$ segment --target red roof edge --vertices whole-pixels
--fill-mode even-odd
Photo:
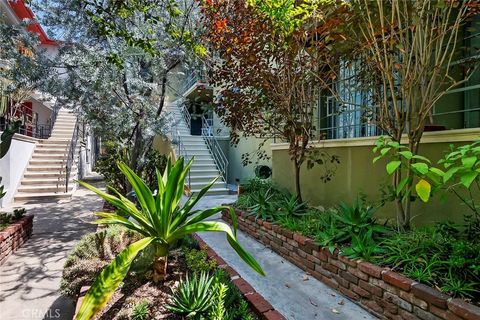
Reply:
[[[53,46],[58,44],[55,40],[50,39],[39,23],[35,21],[35,16],[31,9],[27,7],[23,0],[7,0],[10,6],[20,20],[28,19],[34,21],[34,22],[27,27],[27,31],[31,32],[36,33],[39,37],[41,44],[46,45],[51,45]]]

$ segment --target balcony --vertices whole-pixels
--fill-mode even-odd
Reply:
[[[182,92],[185,99],[199,101],[211,101],[213,96],[213,88],[209,85],[207,72],[204,70],[195,70],[188,73],[185,82]]]

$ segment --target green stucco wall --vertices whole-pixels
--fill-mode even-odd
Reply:
[[[230,146],[228,151],[229,167],[229,183],[235,184],[237,178],[242,182],[249,178],[251,178],[255,176],[254,170],[257,165],[266,165],[272,168],[271,158],[272,152],[270,146],[273,141],[269,140],[264,145],[261,149],[266,151],[267,156],[268,155],[269,159],[260,161],[259,160],[257,164],[254,160],[253,163],[243,167],[242,160],[242,154],[247,153],[252,154],[258,147],[264,139],[252,138],[242,138],[238,145],[234,146]]]
[[[330,182],[325,183],[319,178],[322,174],[322,166],[317,166],[310,170],[303,167],[301,173],[302,197],[312,205],[327,207],[334,206],[343,201],[350,202],[356,198],[359,192],[365,193],[370,201],[378,201],[380,197],[380,186],[384,183],[388,183],[390,180],[385,170],[386,161],[371,163],[374,157],[372,152],[373,144],[373,139],[371,144],[367,146],[345,146],[329,147],[327,151],[340,157],[340,162],[336,174]],[[469,211],[454,196],[447,194],[446,198],[441,201],[439,195],[432,198],[430,202],[426,204],[417,199],[413,204],[413,214],[415,218],[411,221],[415,225],[429,224],[435,221],[451,220],[461,222],[462,214]],[[272,150],[273,181],[279,187],[294,191],[294,176],[293,165],[289,158],[288,150]],[[420,149],[420,154],[425,156],[436,162],[448,148],[449,143],[445,142],[423,143]],[[377,215],[382,218],[395,219],[395,210],[393,204],[388,204],[378,211]]]

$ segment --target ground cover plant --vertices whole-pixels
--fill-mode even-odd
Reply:
[[[460,297],[476,304],[480,304],[480,236],[475,213],[467,214],[465,224],[455,224],[451,222],[438,223],[432,226],[416,228],[409,231],[401,231],[390,223],[379,223],[374,215],[379,206],[369,203],[365,197],[360,195],[352,204],[344,203],[332,208],[314,208],[305,203],[296,203],[295,207],[301,206],[302,214],[295,214],[287,210],[289,196],[288,192],[277,188],[268,180],[261,181],[255,178],[246,182],[242,187],[243,192],[234,205],[250,214],[306,236],[315,239],[318,244],[327,247],[332,251],[338,249],[342,255],[352,258],[360,258],[380,265],[389,267],[415,280],[429,285],[455,297]],[[256,199],[269,197],[268,205],[255,204]],[[466,175],[466,170],[454,169],[456,173]],[[466,153],[473,148],[465,146],[460,148]],[[445,159],[452,159],[451,155],[454,150],[445,155]],[[262,211],[250,209],[257,209],[262,206]],[[452,164],[447,167],[455,168]],[[461,176],[455,179],[461,180]]]
[[[228,274],[222,269],[218,268],[215,261],[208,259],[206,247],[200,248],[197,242],[188,235],[180,241],[171,251],[169,268],[171,272],[169,278],[160,284],[153,281],[153,275],[150,269],[152,252],[144,252],[135,259],[129,271],[129,276],[124,280],[123,285],[116,289],[112,297],[105,307],[96,315],[94,319],[128,319],[135,320],[158,319],[203,319],[252,320],[256,319],[237,287],[232,283]],[[121,226],[111,226],[99,231],[85,235],[75,247],[68,257],[62,277],[61,286],[62,294],[72,297],[76,296],[82,286],[91,285],[104,266],[108,265],[125,247],[141,238],[141,235]]]
[[[11,213],[1,212],[0,215],[0,231],[17,221],[24,217],[26,213],[26,209],[24,208],[17,208]]]
[[[231,207],[221,206],[205,210],[192,210],[195,205],[214,183],[215,179],[198,193],[192,196],[181,206],[180,202],[184,189],[184,181],[193,159],[188,164],[184,165],[184,159],[180,157],[174,165],[168,160],[163,176],[157,169],[158,188],[155,195],[142,179],[123,163],[118,164],[135,193],[138,206],[113,188],[109,190],[116,195],[111,195],[83,182],[80,184],[101,196],[106,201],[113,205],[117,210],[113,213],[97,212],[96,215],[100,217],[95,223],[110,225],[121,225],[134,232],[141,234],[141,239],[129,245],[121,252],[115,258],[98,276],[87,293],[77,315],[76,319],[89,319],[102,310],[126,276],[134,260],[143,252],[152,249],[151,264],[152,278],[154,282],[164,281],[168,276],[168,260],[170,251],[175,244],[186,236],[196,232],[224,232],[230,245],[247,264],[260,274],[264,274],[262,268],[250,254],[244,250],[237,241],[235,234],[235,223],[233,231],[226,223],[214,221],[204,221],[209,217],[226,209],[231,211],[232,220],[236,221],[236,217]]]

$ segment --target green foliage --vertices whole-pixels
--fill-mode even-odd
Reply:
[[[107,185],[112,187],[116,189],[124,195],[128,189],[127,185],[127,181],[125,177],[120,170],[117,164],[119,161],[128,163],[129,161],[128,154],[127,150],[121,147],[120,145],[113,141],[106,141],[102,144],[104,151],[96,162],[95,170],[103,176]]]
[[[254,204],[248,208],[249,212],[257,218],[269,221],[273,220],[276,211],[272,201],[273,199],[272,189],[268,189],[265,193],[258,192],[256,193],[252,193],[250,196]]]
[[[12,213],[0,212],[0,230],[17,221],[24,217],[26,213],[26,209],[24,208],[16,208]]]
[[[149,318],[149,312],[150,302],[147,300],[143,300],[143,301],[135,305],[132,310],[131,315],[131,320],[148,320]]]
[[[81,238],[67,258],[64,266],[60,288],[62,294],[72,297],[76,296],[82,286],[91,284],[96,275],[123,250],[130,244],[140,239],[139,235],[120,226],[112,226],[101,231],[87,234]]]
[[[191,318],[208,311],[214,301],[211,296],[214,283],[214,278],[203,271],[200,275],[194,274],[191,276],[187,275],[186,279],[181,281],[177,290],[172,297],[173,303],[167,306],[168,309],[173,312],[184,315],[188,318]]]
[[[350,205],[343,203],[338,206],[337,213],[328,215],[323,230],[318,230],[317,239],[320,244],[327,246],[332,252],[336,245],[347,244],[353,245],[344,253],[346,256],[369,258],[376,250],[375,240],[380,235],[389,231],[386,227],[378,225],[374,217],[376,209],[372,206],[366,205],[364,200],[357,198],[357,201]]]
[[[391,267],[395,270],[400,270],[408,276],[418,281],[441,288],[445,292],[452,295],[466,298],[471,297],[480,298],[480,292],[477,288],[480,281],[480,243],[477,238],[473,241],[467,239],[462,227],[449,223],[441,223],[434,227],[422,228],[403,233],[395,233],[384,238],[380,244],[383,252],[377,256],[376,261]]]
[[[399,179],[394,185],[393,198],[405,199],[409,200],[415,189],[416,195],[424,202],[428,202],[432,192],[438,189],[443,177],[443,171],[436,168],[431,165],[431,161],[425,157],[411,153],[408,147],[401,145],[395,141],[391,141],[384,136],[377,138],[376,145],[373,149],[374,153],[378,154],[373,161],[375,164],[379,159],[387,158],[386,170],[389,175],[396,173],[403,173],[403,178]],[[416,182],[414,189],[413,187],[414,179]]]
[[[209,319],[214,320],[224,320],[226,315],[225,300],[226,295],[228,290],[228,286],[225,284],[217,281],[215,284],[213,300],[213,302],[211,310],[209,313]]]
[[[202,249],[198,250],[199,249],[184,249],[184,253],[186,261],[187,268],[195,274],[203,273],[207,273],[211,271],[216,268],[216,261],[208,259],[208,255],[206,250]]]
[[[277,210],[277,214],[279,214],[285,216],[300,216],[305,214],[307,210],[307,206],[306,203],[299,201],[298,197],[295,195],[285,195],[283,199],[280,203],[280,207]]]
[[[319,14],[319,10],[320,6],[324,6],[330,4],[332,4],[336,1],[328,0],[307,0],[300,2],[293,0],[247,0],[247,3],[256,7],[257,9],[271,18],[279,32],[288,34],[296,30],[300,27],[304,25],[307,20]]]
[[[127,193],[128,187],[127,180],[119,168],[117,164],[119,162],[129,163],[129,151],[118,143],[113,141],[107,141],[103,144],[104,152],[99,158],[96,163],[96,171],[102,174],[105,178],[106,183],[123,194]],[[145,155],[137,169],[137,173],[145,182],[148,187],[153,190],[158,187],[156,169],[163,171],[167,161],[166,156],[151,148]]]
[[[447,189],[455,194],[471,211],[471,215],[465,215],[471,228],[480,230],[480,205],[475,202],[475,194],[480,193],[480,140],[469,144],[461,146],[456,148],[450,144],[450,152],[446,153],[444,157],[438,162],[445,168],[445,173],[443,176],[443,183],[448,185]]]
[[[182,205],[180,205],[184,188],[184,181],[193,159],[185,166],[182,157],[173,166],[169,159],[163,177],[157,169],[158,191],[156,197],[142,179],[123,163],[118,164],[119,168],[128,180],[136,195],[138,203],[138,207],[114,189],[110,189],[115,195],[108,194],[84,182],[78,182],[83,186],[96,193],[109,203],[116,207],[117,211],[113,213],[98,212],[95,214],[101,218],[94,223],[112,225],[121,225],[130,230],[140,233],[144,238],[132,244],[121,252],[101,273],[87,293],[76,319],[89,319],[104,306],[126,274],[135,257],[151,243],[155,248],[155,258],[164,257],[168,255],[169,248],[179,240],[195,232],[224,232],[230,245],[246,263],[263,276],[263,270],[253,257],[241,247],[236,238],[235,233],[226,223],[214,221],[205,221],[208,217],[229,208],[233,221],[237,220],[232,208],[221,206],[209,209],[192,211],[194,206],[204,195],[213,184],[215,179],[198,193],[192,196]]]

